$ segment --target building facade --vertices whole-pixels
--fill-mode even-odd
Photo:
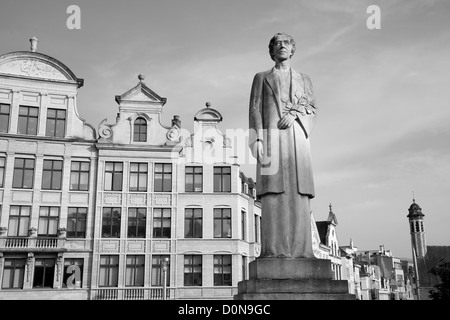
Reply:
[[[161,116],[166,100],[147,87],[141,74],[137,85],[115,99],[119,108],[115,124],[100,123],[98,133],[77,114],[76,97],[84,82],[60,61],[36,51],[36,39],[32,39],[32,51],[14,52],[0,56],[0,299],[163,299],[231,299],[237,291],[237,283],[248,276],[248,263],[260,254],[259,236],[260,204],[255,198],[253,181],[242,173],[231,142],[218,128],[223,116],[209,104],[194,116],[194,133],[182,131],[180,118],[176,115],[168,126],[161,125]]]
[[[32,50],[28,52],[13,52],[0,56],[0,202],[1,206],[0,225],[0,298],[6,297],[35,299],[52,297],[46,288],[62,289],[60,298],[83,299],[89,298],[87,289],[90,285],[90,273],[92,264],[93,216],[95,193],[95,179],[97,164],[97,152],[92,150],[96,137],[95,130],[79,116],[76,107],[78,89],[83,86],[83,80],[76,77],[71,70],[58,60]],[[70,276],[68,270],[76,269],[81,276],[69,284],[78,290],[65,290]]]

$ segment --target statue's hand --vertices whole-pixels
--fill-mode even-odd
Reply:
[[[278,123],[278,129],[283,130],[288,128],[292,126],[295,121],[296,117],[290,113],[287,113]]]
[[[260,162],[262,163],[263,158],[264,154],[263,145],[262,141],[257,141],[254,145],[252,151],[253,156]]]

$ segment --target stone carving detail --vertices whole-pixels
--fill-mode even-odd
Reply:
[[[185,139],[185,146],[190,147],[192,147],[192,137],[189,137]]]
[[[175,126],[168,130],[168,131],[166,135],[167,139],[172,142],[178,142],[180,138],[180,131],[178,127],[176,126]]]
[[[62,271],[63,258],[62,254],[58,254],[57,261],[57,282],[60,282]]]
[[[31,281],[31,279],[33,272],[34,258],[34,254],[32,253],[28,253],[27,262],[27,275],[26,281],[29,282]]]
[[[228,148],[230,148],[232,143],[231,139],[224,136],[223,145],[223,147]]]
[[[181,122],[178,115],[174,115],[173,119],[172,120],[172,126],[170,130],[168,131],[166,136],[169,141],[174,142],[180,142],[181,139],[180,134]]]
[[[5,236],[7,232],[7,227],[0,227],[0,236]]]
[[[61,80],[67,80],[66,76],[53,67],[43,62],[36,60],[31,59],[27,60],[18,60],[5,63],[4,65],[0,67],[0,72],[11,73],[16,74],[33,77],[46,78]]]
[[[110,125],[106,123],[107,119],[105,118],[99,125],[98,129],[100,137],[106,139],[108,139],[112,137],[113,132]]]

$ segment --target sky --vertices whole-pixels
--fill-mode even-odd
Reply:
[[[450,245],[450,31],[450,1],[442,0],[226,0],[129,0],[125,1],[97,0],[42,0],[36,1],[0,0],[0,54],[16,51],[29,50],[31,37],[36,36],[39,40],[37,51],[52,56],[67,65],[85,84],[79,91],[77,100],[79,115],[96,128],[104,118],[112,124],[119,109],[113,97],[123,94],[138,83],[137,75],[146,75],[145,84],[160,96],[167,98],[161,122],[169,127],[173,115],[179,115],[183,129],[193,130],[193,116],[208,103],[223,115],[220,130],[248,129],[248,108],[251,83],[255,74],[273,67],[268,51],[269,40],[276,32],[285,32],[293,36],[298,48],[292,59],[292,68],[311,77],[319,110],[316,127],[311,135],[311,144],[316,195],[311,204],[315,220],[327,220],[330,202],[338,220],[337,234],[340,245],[348,245],[351,238],[359,250],[377,250],[381,244],[396,257],[411,258],[411,246],[407,214],[414,197],[426,216],[424,224],[427,245]],[[80,7],[80,29],[69,29],[66,25],[72,14],[66,11],[71,4]],[[366,24],[374,12],[366,12],[371,4],[380,7],[380,29],[369,29]],[[242,158],[242,169],[247,176],[255,178],[255,164]]]

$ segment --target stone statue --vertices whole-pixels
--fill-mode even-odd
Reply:
[[[261,258],[314,258],[312,243],[310,208],[310,199],[314,197],[314,186],[311,163],[310,146],[310,135],[317,113],[311,80],[307,75],[296,72],[289,65],[296,48],[294,39],[286,33],[278,33],[270,40],[269,47],[270,56],[276,63],[272,69],[255,75],[252,86],[249,106],[250,148],[257,161],[257,195],[261,200],[262,210],[261,231]]]

